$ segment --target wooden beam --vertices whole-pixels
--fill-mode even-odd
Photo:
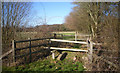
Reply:
[[[0,59],[4,58],[4,57],[13,52],[13,49],[10,50],[1,56]]]
[[[67,40],[55,39],[50,39],[51,41],[62,42],[74,43],[85,44],[87,45],[87,42],[79,41],[73,41]],[[102,45],[102,43],[93,43],[93,45]]]
[[[79,51],[84,52],[88,52],[88,50],[76,49],[64,48],[62,48],[50,47],[50,49],[58,50],[62,50],[71,51]]]
[[[74,41],[65,40],[57,39],[50,39],[51,41],[62,42],[74,43],[85,44],[87,45],[87,42]]]

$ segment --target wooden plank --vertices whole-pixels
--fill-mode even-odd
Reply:
[[[73,51],[79,51],[84,52],[88,52],[88,50],[76,49],[64,48],[62,48],[50,47],[50,49],[60,50]]]
[[[0,59],[4,58],[5,57],[14,51],[13,50],[12,48],[11,50],[10,50],[1,56]]]
[[[50,39],[51,41],[62,42],[75,43],[83,44],[87,44],[87,42],[74,41],[65,40],[57,39]]]

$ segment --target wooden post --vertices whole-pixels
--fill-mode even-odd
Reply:
[[[52,58],[55,59],[55,50],[51,51],[52,54]]]
[[[75,32],[75,41],[77,41],[77,32]]]
[[[88,56],[89,61],[90,59],[90,42],[88,38],[87,39],[87,45],[88,55],[87,53]]]
[[[94,42],[90,41],[90,60],[92,64],[92,60],[93,50],[93,43]]]
[[[51,41],[49,38],[48,44],[48,48],[50,51]]]
[[[32,56],[31,53],[32,55],[31,50],[31,39],[30,37],[29,49],[29,63],[31,63],[32,57]]]
[[[52,58],[55,59],[55,54],[56,53],[52,52]]]
[[[92,58],[93,52],[93,41],[92,43],[91,39],[87,39],[88,45],[87,43],[88,53],[88,57],[89,65],[91,66],[90,69],[91,71],[92,69],[92,62],[93,58],[92,60],[93,56]]]
[[[62,40],[63,38],[63,34],[61,34]]]
[[[15,51],[16,45],[15,40],[12,40],[12,44],[13,54],[13,63],[17,62],[16,61],[16,56],[15,58],[16,54],[16,49]],[[16,65],[16,64],[15,63],[15,65]]]
[[[26,64],[26,56],[25,54],[24,61],[25,61],[24,64]]]
[[[54,33],[54,37],[56,40],[56,33]]]

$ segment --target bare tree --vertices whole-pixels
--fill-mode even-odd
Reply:
[[[26,18],[27,14],[28,15],[30,8],[31,3],[19,2],[2,2],[2,39],[3,47],[2,45],[3,49],[3,52],[7,46],[7,48],[10,46],[11,40],[17,39],[15,38],[16,36],[16,32],[20,31],[19,30],[19,28],[20,26],[25,24],[27,16]]]
[[[103,52],[102,55],[106,57],[106,56],[117,57],[118,57],[118,46],[117,48],[118,44],[118,6],[119,8],[118,4],[120,3],[108,2],[103,2],[105,3],[97,2],[85,3],[81,2],[83,3],[77,2],[72,3],[76,5],[73,9],[73,10],[66,19],[66,25],[68,26],[72,29],[74,29],[81,32],[82,31],[86,31],[87,33],[87,31],[92,34],[94,41],[98,42],[102,42],[105,44],[101,46],[103,47],[101,48],[99,49],[106,49],[107,52]],[[107,68],[105,63],[105,65],[104,65],[97,69],[105,70]],[[113,62],[118,59],[114,59],[110,58],[112,59],[108,59],[112,62]],[[109,49],[112,52],[108,52]],[[71,25],[73,27],[70,27]],[[116,52],[116,53],[114,52],[115,50]],[[99,63],[101,63],[100,61]],[[111,67],[110,69],[112,69]],[[118,64],[118,61],[117,62]],[[104,67],[106,68],[103,68]]]

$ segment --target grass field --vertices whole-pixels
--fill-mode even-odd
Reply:
[[[57,33],[55,34],[67,35],[73,35],[71,36],[63,36],[62,38],[66,40],[74,40],[75,38],[75,33]],[[60,35],[56,35],[59,37],[60,37]]]

